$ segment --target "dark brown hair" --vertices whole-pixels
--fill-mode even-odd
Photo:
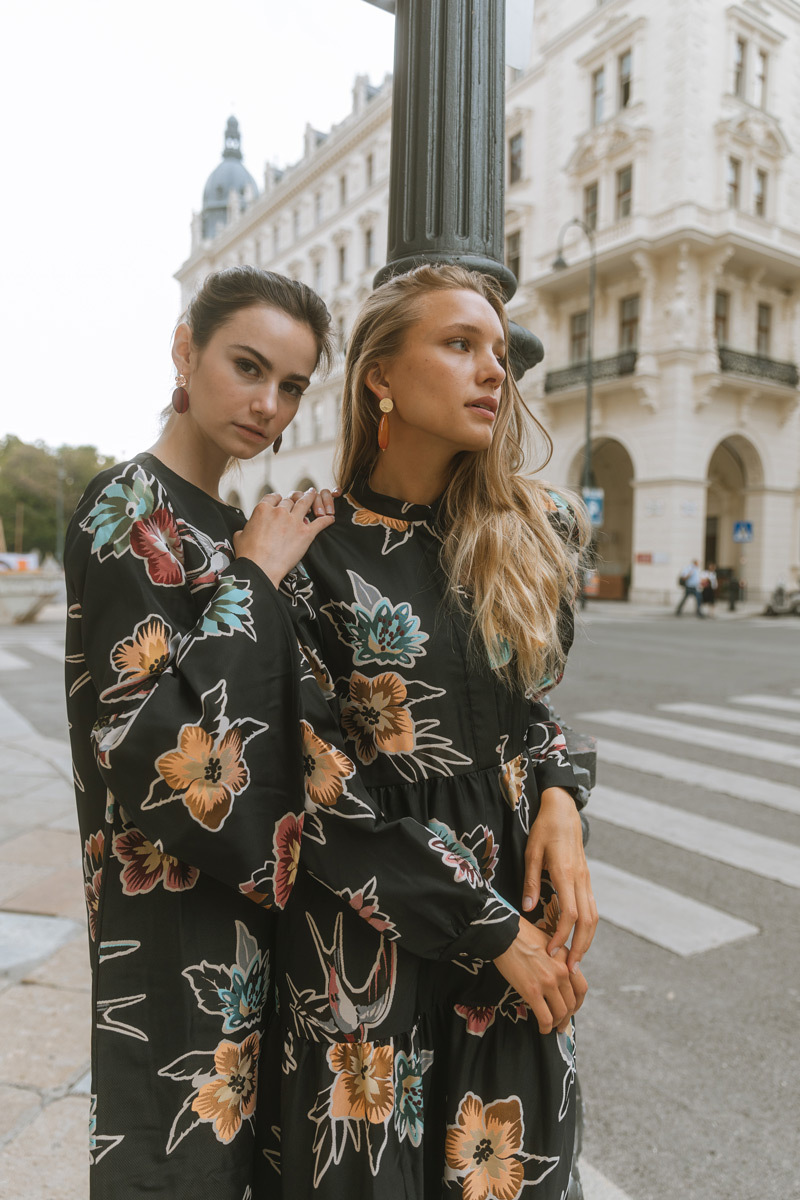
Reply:
[[[216,331],[242,309],[260,304],[271,307],[306,325],[315,337],[317,348],[317,365],[326,370],[330,367],[333,356],[333,340],[331,334],[331,317],[323,301],[314,291],[302,282],[248,265],[241,265],[215,272],[207,276],[188,306],[182,319],[191,327],[193,344],[200,349],[205,348]]]

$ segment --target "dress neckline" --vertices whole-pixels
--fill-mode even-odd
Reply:
[[[134,456],[134,461],[142,465],[151,465],[151,469],[155,469],[156,474],[162,473],[172,480],[182,486],[190,489],[209,502],[226,512],[238,514],[243,516],[242,510],[217,498],[191,482],[170,468],[160,459],[149,451],[144,451]]]
[[[437,519],[441,505],[441,496],[430,505],[409,502],[374,491],[370,486],[366,477],[358,478],[349,490],[349,495],[365,508],[382,516],[411,523],[422,522],[433,524]]]

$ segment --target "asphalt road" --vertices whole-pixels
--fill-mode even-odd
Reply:
[[[635,1200],[718,1197],[722,1200],[796,1200],[800,1195],[798,1120],[800,1108],[800,908],[797,889],[607,821],[593,819],[589,856],[757,926],[757,933],[686,958],[603,920],[585,965],[591,989],[578,1028],[579,1072],[586,1102],[585,1156]],[[774,720],[774,709],[729,701],[749,694],[785,699],[799,711],[784,710],[777,720],[800,723],[800,621],[759,619],[719,621],[659,616],[635,620],[591,618],[585,628],[579,634],[564,680],[552,698],[564,719],[604,741],[656,751],[669,758],[790,785],[797,790],[797,813],[623,766],[599,763],[598,784],[800,848],[800,755],[791,763],[775,763],[768,741],[800,749],[798,732],[747,728],[751,715]],[[664,738],[579,715],[614,710],[686,723],[704,731],[705,746]],[[660,706],[684,702],[729,709],[731,721],[665,712]],[[735,753],[711,744],[720,730],[738,738]],[[757,793],[744,782],[743,795]]]
[[[578,1028],[579,1073],[586,1104],[585,1160],[593,1169],[585,1200],[798,1200],[800,1196],[797,1133],[800,1104],[800,874],[800,620],[702,620],[687,613],[679,620],[608,605],[590,609],[553,702],[569,724],[598,736],[601,756],[599,788],[590,801],[590,856],[604,874],[616,871],[617,895],[604,888],[603,919],[585,967],[591,988]],[[66,737],[59,654],[62,624],[47,622],[23,629],[0,629],[0,694],[45,737]],[[723,945],[687,953],[668,948],[671,906],[677,903],[681,936],[714,939],[709,932],[721,920]],[[718,823],[695,830],[700,841],[688,849],[675,844],[675,815],[679,834],[698,817]],[[688,703],[705,706],[702,714],[679,714],[662,706]],[[745,855],[744,866],[707,857],[709,853]],[[762,696],[762,703],[735,704],[737,696]]]

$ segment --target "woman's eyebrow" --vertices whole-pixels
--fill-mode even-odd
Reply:
[[[251,355],[268,371],[274,370],[274,366],[267,358],[254,348],[250,346],[242,344],[233,344],[231,349],[245,352]],[[286,376],[288,380],[310,384],[310,378],[300,373],[293,373]]]

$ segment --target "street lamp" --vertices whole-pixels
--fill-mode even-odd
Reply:
[[[592,469],[591,464],[592,442],[593,361],[593,334],[596,276],[596,255],[594,234],[589,226],[579,218],[573,218],[564,225],[559,233],[557,255],[552,265],[553,270],[563,270],[568,266],[563,256],[563,242],[567,230],[576,225],[586,236],[590,246],[589,276],[589,293],[587,319],[586,390],[585,423],[585,440],[582,485],[584,492],[592,488]]]

